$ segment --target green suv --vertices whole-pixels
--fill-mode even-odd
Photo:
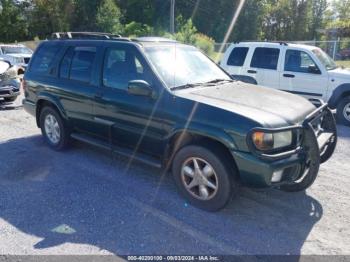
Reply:
[[[330,158],[336,146],[337,136],[334,118],[327,105],[320,101],[321,106],[317,108],[304,98],[284,92],[236,81],[196,48],[167,39],[150,37],[133,39],[102,33],[56,33],[54,39],[42,43],[34,54],[22,83],[25,92],[24,109],[37,118],[36,122],[49,146],[56,150],[65,148],[70,139],[82,141],[126,156],[132,161],[138,161],[167,170],[171,170],[179,191],[195,206],[210,211],[214,211],[223,208],[237,191],[237,184],[243,184],[256,187],[274,187],[286,191],[303,191],[315,181],[320,165]]]

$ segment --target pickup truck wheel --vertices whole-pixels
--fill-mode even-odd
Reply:
[[[350,96],[343,98],[340,102],[337,107],[337,117],[338,123],[343,124],[347,126],[350,126]]]
[[[232,178],[233,174],[230,174],[230,167],[223,162],[226,158],[221,152],[213,152],[201,146],[187,146],[179,151],[175,156],[172,167],[172,172],[176,183],[179,190],[192,205],[207,211],[216,211],[223,208],[228,203],[232,196],[234,181]]]
[[[67,145],[69,141],[69,134],[68,130],[65,126],[64,122],[61,116],[57,112],[57,111],[50,107],[44,107],[40,114],[40,125],[42,133],[46,141],[51,148],[58,151],[64,149]]]
[[[6,102],[14,102],[17,98],[17,96],[13,97],[5,97],[4,100]]]

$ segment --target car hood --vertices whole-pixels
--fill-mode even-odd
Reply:
[[[32,55],[30,54],[13,53],[14,54],[6,54],[6,56],[21,58],[31,58]]]
[[[346,79],[350,80],[350,69],[340,68],[340,67],[333,70],[328,71],[328,73],[330,77]]]
[[[249,84],[241,82],[234,82],[217,86],[201,87],[192,88],[175,91],[176,96],[192,100],[201,103],[220,108],[248,118],[256,122],[265,127],[280,127],[288,125],[294,125],[303,122],[306,116],[316,109],[314,105],[302,97],[285,92],[269,88]]]

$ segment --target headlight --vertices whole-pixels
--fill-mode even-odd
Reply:
[[[270,133],[259,131],[257,131],[252,134],[252,140],[256,148],[261,151],[267,151],[281,148],[289,146],[292,144],[292,132],[290,131],[286,131],[274,133]]]

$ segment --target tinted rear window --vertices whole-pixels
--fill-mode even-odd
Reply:
[[[93,66],[95,61],[96,55],[96,47],[70,47],[66,52],[60,64],[60,68],[59,73],[60,78],[65,78],[79,81],[88,83],[91,79],[93,70]]]
[[[39,48],[39,49],[35,54],[32,60],[31,66],[30,67],[30,71],[34,73],[47,74],[54,60],[60,49],[60,46],[54,45],[44,45]]]
[[[251,67],[259,68],[276,70],[277,68],[280,50],[276,48],[256,48],[251,62]]]
[[[236,66],[243,66],[245,60],[249,49],[248,47],[237,47],[233,49],[228,59],[227,64],[227,65]]]

